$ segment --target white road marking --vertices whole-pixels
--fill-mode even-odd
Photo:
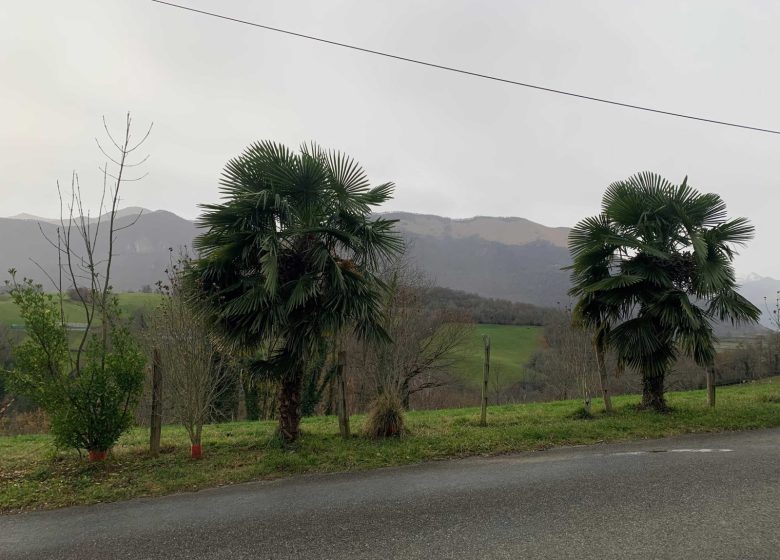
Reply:
[[[710,449],[706,448],[698,449],[687,449],[684,448],[680,449],[670,449],[669,452],[688,453],[706,453],[727,452],[732,452],[732,449]]]
[[[674,453],[720,453],[733,452],[733,450],[724,448],[719,449],[703,448],[698,449],[688,448],[681,448],[679,449],[658,450],[648,451],[615,452],[609,455],[614,456],[634,456],[667,452]]]

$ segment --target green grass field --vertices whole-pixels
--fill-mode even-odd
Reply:
[[[543,330],[541,327],[480,324],[475,326],[475,332],[471,334],[461,350],[457,354],[455,372],[460,378],[475,386],[480,386],[482,381],[484,356],[483,335],[489,335],[491,342],[491,379],[498,375],[502,385],[508,386],[522,379],[524,372],[524,365],[538,345]]]
[[[198,462],[188,458],[188,442],[185,432],[177,426],[166,426],[163,431],[163,453],[154,459],[147,454],[148,431],[135,429],[123,436],[105,463],[91,464],[73,451],[56,451],[49,435],[0,437],[0,511],[4,512],[113,501],[139,496],[161,495],[253,480],[283,477],[301,473],[353,471],[455,457],[537,450],[555,446],[662,437],[684,433],[780,427],[780,377],[753,383],[719,388],[717,409],[708,408],[704,390],[668,394],[672,412],[665,414],[637,410],[638,396],[615,396],[615,413],[585,420],[576,417],[581,405],[576,401],[566,401],[489,407],[487,428],[478,427],[479,410],[474,408],[411,412],[406,415],[408,434],[401,440],[373,441],[357,435],[347,440],[340,439],[336,417],[316,417],[303,419],[301,439],[293,449],[282,449],[274,436],[275,422],[243,422],[206,426],[203,436],[204,458]],[[363,416],[352,416],[353,432],[360,434]],[[600,403],[596,400],[593,410],[599,410]]]
[[[152,293],[123,293],[118,295],[120,304],[123,311],[127,316],[131,316],[136,311],[140,309],[151,310],[157,305],[160,295]],[[22,325],[23,322],[17,308],[7,293],[0,296],[0,324],[4,324],[8,326],[15,325]],[[85,315],[80,303],[74,301],[66,300],[64,306],[67,321],[71,323],[80,323],[84,321]]]

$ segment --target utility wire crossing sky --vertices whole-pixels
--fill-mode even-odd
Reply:
[[[293,148],[309,141],[350,155],[364,167],[372,184],[395,182],[395,197],[381,209],[452,217],[517,216],[549,226],[568,226],[597,213],[607,185],[648,169],[678,185],[686,175],[697,190],[718,193],[727,203],[730,217],[746,216],[756,227],[756,238],[739,251],[738,272],[780,277],[776,255],[780,185],[777,162],[780,121],[780,73],[771,71],[780,57],[780,2],[716,0],[638,0],[483,2],[468,0],[327,0],[250,0],[70,1],[40,0],[36,2],[0,2],[0,72],[5,87],[0,87],[0,217],[26,213],[52,217],[60,212],[55,188],[78,170],[85,196],[97,205],[103,178],[97,169],[104,160],[93,140],[103,135],[101,115],[113,130],[130,110],[142,133],[150,121],[156,123],[146,149],[152,158],[137,170],[150,175],[126,189],[122,205],[167,210],[191,219],[200,213],[199,205],[220,200],[219,176],[226,163],[255,141],[271,140]]]
[[[583,94],[526,83],[487,74],[475,72],[402,56],[314,36],[304,34],[203,10],[162,0],[150,0],[155,3],[224,20],[323,43],[379,56],[479,78],[571,97],[669,116],[694,120],[717,125],[726,126],[750,130],[763,133],[780,134],[780,131],[771,129],[730,122],[664,110],[596,97]]]

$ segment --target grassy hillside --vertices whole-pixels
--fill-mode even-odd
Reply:
[[[118,295],[121,307],[124,313],[130,316],[136,311],[140,309],[151,310],[156,306],[159,300],[159,295],[152,293],[124,293]],[[0,324],[11,325],[21,325],[23,322],[17,308],[11,300],[8,294],[0,295]],[[68,322],[75,323],[80,323],[85,320],[84,312],[79,303],[72,301],[66,300],[65,305],[65,313]]]
[[[481,324],[476,326],[474,334],[470,336],[463,348],[458,354],[455,370],[461,378],[476,386],[481,385],[484,359],[483,335],[490,335],[491,345],[491,379],[498,375],[501,385],[508,386],[521,380],[523,376],[523,367],[533,352],[537,348],[542,331],[541,327],[506,325],[491,325]]]
[[[346,440],[340,439],[337,420],[334,416],[304,418],[301,439],[294,449],[283,449],[274,437],[276,425],[273,421],[228,423],[207,426],[203,432],[204,458],[200,461],[190,460],[187,435],[180,426],[165,426],[162,433],[163,451],[156,459],[147,455],[148,431],[138,428],[124,435],[105,464],[89,464],[74,451],[56,451],[50,435],[0,437],[0,512],[23,509],[37,509],[117,500],[146,495],[161,495],[259,479],[276,478],[300,473],[353,471],[446,458],[544,449],[556,445],[570,445],[660,437],[684,433],[744,429],[780,426],[780,377],[759,382],[719,388],[717,409],[708,408],[704,390],[668,394],[672,412],[665,414],[637,410],[638,395],[615,396],[613,415],[596,414],[591,420],[578,419],[579,401],[566,401],[489,407],[487,427],[478,427],[479,409],[472,408],[411,412],[407,414],[408,434],[403,438],[377,442],[358,435]],[[353,433],[361,434],[364,416],[352,416]],[[600,410],[601,402],[595,401],[593,410]]]

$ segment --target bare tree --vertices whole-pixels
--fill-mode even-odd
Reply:
[[[145,142],[151,132],[152,124],[138,141],[132,139],[132,116],[127,113],[122,137],[115,140],[104,117],[103,121],[105,134],[112,147],[106,148],[96,139],[97,146],[108,161],[101,168],[103,184],[97,216],[93,218],[85,205],[78,173],[72,173],[69,199],[65,200],[59,181],[57,187],[60,200],[60,222],[55,240],[43,235],[58,252],[58,276],[54,278],[44,271],[43,267],[36,263],[57,289],[62,321],[65,322],[64,307],[65,296],[69,296],[84,309],[86,324],[75,355],[77,369],[87,341],[92,333],[92,327],[98,323],[105,325],[111,320],[112,289],[111,282],[112,263],[115,256],[114,246],[118,232],[133,226],[141,216],[140,212],[131,222],[120,227],[116,223],[116,215],[121,200],[120,191],[124,183],[142,180],[146,175],[127,177],[128,170],[146,162],[148,155],[137,160],[131,160],[135,153]],[[101,328],[100,333],[104,347],[108,344],[109,328]],[[100,253],[101,242],[106,244],[105,252]]]
[[[456,359],[456,352],[473,329],[469,319],[462,312],[425,309],[422,298],[429,285],[423,274],[404,261],[392,263],[385,274],[389,288],[386,303],[386,318],[385,327],[392,340],[391,344],[379,344],[367,345],[361,366],[368,377],[369,385],[375,394],[386,392],[398,395],[404,408],[408,409],[412,395],[421,391],[442,386],[445,382],[443,375],[453,367]]]
[[[770,308],[768,297],[764,297],[764,306],[766,310],[768,319],[769,319],[773,326],[777,331],[780,331],[780,290],[778,290],[775,296],[775,300]]]
[[[201,457],[202,426],[208,422],[214,411],[215,402],[227,386],[226,382],[231,373],[227,363],[228,357],[222,353],[206,319],[194,309],[190,302],[191,294],[184,280],[190,260],[184,250],[176,262],[172,262],[167,272],[168,278],[167,284],[159,283],[162,300],[150,322],[149,336],[152,343],[161,346],[161,366],[166,389],[172,393],[172,407],[174,416],[183,426],[191,439],[191,453],[194,459]]]
[[[585,413],[590,415],[594,383],[593,378],[597,367],[595,354],[591,342],[591,336],[586,330],[572,327],[569,311],[564,311],[544,328],[544,347],[536,353],[529,363],[529,368],[542,375],[546,384],[554,391],[554,398],[568,398],[573,388],[580,395]]]

